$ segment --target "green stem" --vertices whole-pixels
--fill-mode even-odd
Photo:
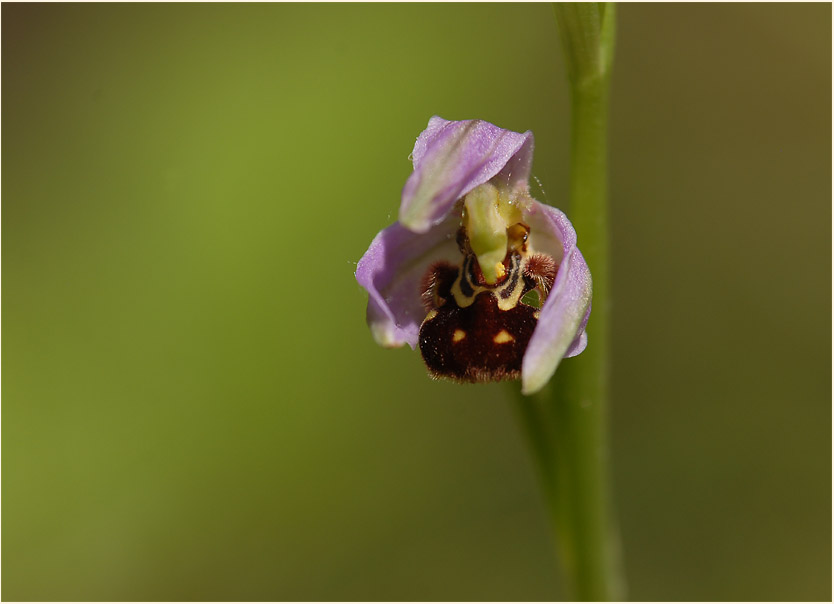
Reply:
[[[523,403],[522,422],[530,435],[534,453],[538,459],[565,573],[579,601],[606,601],[622,599],[624,590],[619,557],[619,540],[614,518],[609,479],[607,425],[610,334],[609,321],[610,308],[607,191],[607,128],[610,73],[613,57],[615,10],[613,3],[555,3],[554,8],[565,51],[572,94],[572,148],[570,217],[578,235],[578,244],[589,266],[593,279],[593,311],[587,327],[588,347],[580,356],[562,362],[550,388]]]

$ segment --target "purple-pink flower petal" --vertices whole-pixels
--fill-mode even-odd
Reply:
[[[587,345],[588,338],[585,329],[591,313],[592,305],[590,303],[579,328],[579,336],[577,336],[571,344],[564,356],[564,358],[570,358],[578,355],[584,351]]]
[[[526,218],[531,228],[531,243],[539,250],[550,253],[560,263],[555,282],[542,308],[538,323],[525,353],[522,365],[522,393],[529,394],[538,391],[551,378],[562,358],[579,354],[585,347],[587,340],[584,329],[590,312],[592,289],[591,275],[584,258],[576,246],[576,233],[566,216],[558,209],[535,202]],[[551,247],[554,241],[560,241],[561,249],[557,250]],[[532,239],[534,232],[537,239]]]
[[[526,187],[532,162],[533,136],[531,132],[518,133],[502,129],[490,123],[480,120],[448,121],[436,116],[430,119],[427,129],[417,138],[412,155],[414,170],[404,186],[399,216],[400,223],[412,231],[423,233],[444,219],[456,201],[478,186],[493,179],[513,190],[520,185]]]
[[[376,341],[382,346],[397,347],[408,344],[413,350],[417,344],[420,325],[427,314],[421,300],[421,282],[429,267],[435,262],[443,260],[456,264],[460,256],[455,236],[459,223],[459,217],[453,215],[423,234],[417,234],[407,229],[397,222],[379,232],[357,265],[356,280],[368,291],[367,322]]]

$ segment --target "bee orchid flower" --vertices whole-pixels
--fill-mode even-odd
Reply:
[[[368,291],[367,322],[376,341],[384,347],[418,346],[431,376],[463,382],[477,382],[521,379],[524,394],[533,394],[548,382],[562,359],[582,353],[588,341],[584,330],[590,314],[592,287],[590,271],[577,246],[577,235],[564,213],[531,198],[528,181],[532,162],[533,134],[508,131],[481,120],[449,121],[434,116],[418,138],[411,156],[414,169],[404,186],[398,221],[379,232],[357,265],[356,279]]]

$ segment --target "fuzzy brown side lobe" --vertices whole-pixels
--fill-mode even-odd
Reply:
[[[552,257],[541,253],[537,253],[530,256],[526,261],[523,268],[523,272],[524,276],[533,281],[540,292],[542,301],[546,298],[555,281],[558,268]]]
[[[442,261],[438,261],[431,266],[424,276],[421,285],[421,299],[423,304],[427,311],[436,309],[443,305],[451,296],[451,288],[458,274],[458,269],[449,263]]]

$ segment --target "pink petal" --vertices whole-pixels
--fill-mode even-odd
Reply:
[[[592,286],[590,271],[581,253],[576,246],[576,233],[566,216],[557,209],[535,201],[526,217],[531,229],[531,245],[539,251],[550,253],[560,263],[555,283],[543,305],[537,326],[526,350],[522,365],[522,393],[531,394],[542,388],[552,376],[563,358],[579,354],[587,345],[587,337],[584,330],[590,313]]]
[[[448,121],[436,116],[430,119],[427,129],[417,138],[412,155],[414,170],[404,186],[399,216],[400,223],[414,232],[423,232],[442,221],[456,201],[478,186],[498,176],[497,181],[513,189],[519,186],[526,187],[532,162],[533,136],[531,132],[519,133],[503,129],[482,120]]]
[[[456,265],[461,257],[455,238],[460,222],[460,216],[452,215],[425,233],[417,234],[407,229],[397,222],[379,232],[357,265],[356,279],[368,292],[367,322],[376,341],[382,346],[397,347],[407,344],[414,350],[418,341],[419,328],[427,313],[421,302],[421,282],[428,268],[437,260],[446,260]]]

